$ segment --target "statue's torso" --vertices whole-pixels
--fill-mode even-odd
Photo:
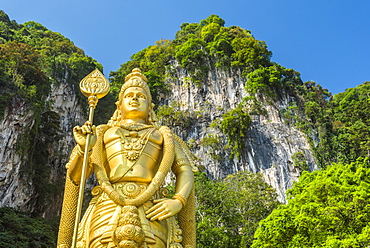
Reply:
[[[151,128],[135,131],[131,131],[118,127],[113,127],[104,132],[103,145],[106,154],[107,162],[104,166],[107,172],[109,179],[112,183],[130,181],[145,183],[149,183],[153,178],[158,169],[162,156],[163,137],[157,129]]]

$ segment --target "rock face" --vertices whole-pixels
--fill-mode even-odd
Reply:
[[[214,68],[210,70],[205,80],[196,85],[190,82],[188,73],[174,62],[170,77],[167,78],[167,84],[170,88],[171,93],[163,98],[162,104],[176,103],[180,109],[190,114],[191,121],[184,131],[181,127],[172,127],[182,138],[190,144],[193,151],[199,159],[199,163],[211,178],[222,178],[234,172],[248,170],[254,172],[261,172],[267,182],[276,188],[281,201],[285,201],[285,192],[300,175],[301,169],[294,165],[292,157],[298,152],[304,155],[308,170],[315,170],[317,166],[305,136],[293,126],[286,123],[280,114],[282,110],[287,108],[291,102],[295,102],[294,98],[286,94],[272,103],[260,96],[260,100],[263,104],[266,111],[265,115],[252,115],[252,123],[245,140],[245,146],[239,158],[230,159],[230,151],[224,148],[226,141],[226,136],[209,126],[214,119],[221,118],[223,113],[236,107],[246,95],[245,87],[245,81],[238,70],[225,70]],[[33,113],[25,102],[18,100],[14,100],[1,121],[0,140],[0,207],[8,206],[31,212],[37,208],[37,201],[33,201],[41,194],[36,192],[32,181],[25,171],[29,154],[22,154],[17,151],[17,146],[21,140],[23,132],[34,125]],[[81,125],[86,119],[86,109],[79,104],[73,86],[65,83],[53,86],[49,99],[52,103],[51,111],[59,116],[59,139],[45,147],[40,147],[36,149],[46,149],[48,153],[48,162],[44,167],[51,169],[47,180],[61,190],[54,193],[53,204],[47,204],[40,210],[46,218],[59,214],[61,206],[65,174],[65,165],[74,143],[71,130],[76,125]],[[208,147],[202,144],[204,137],[211,134],[216,135],[221,142],[215,147]]]
[[[16,208],[25,211],[31,212],[40,207],[35,199],[39,196],[40,192],[35,192],[32,176],[28,167],[30,154],[20,154],[17,147],[22,140],[22,135],[36,124],[33,117],[34,113],[24,101],[15,99],[8,109],[1,123],[0,138],[0,207],[6,206]],[[48,181],[53,184],[58,188],[55,193],[52,204],[46,204],[40,210],[44,213],[44,217],[55,216],[60,210],[62,198],[61,192],[63,188],[63,183],[65,175],[65,165],[68,159],[69,154],[74,145],[73,137],[71,131],[74,125],[81,123],[85,118],[84,110],[78,103],[75,92],[71,85],[64,83],[53,86],[49,98],[53,104],[49,113],[55,113],[59,116],[60,126],[57,140],[53,142],[47,147],[36,147],[36,149],[42,149],[47,150],[48,158],[44,169],[50,171]]]
[[[180,109],[184,111],[197,112],[193,115],[195,120],[185,132],[179,127],[176,131],[185,141],[191,141],[192,150],[200,160],[199,162],[211,178],[223,178],[232,173],[247,170],[254,172],[261,172],[266,181],[276,189],[280,200],[285,201],[285,192],[301,174],[302,168],[295,166],[292,159],[293,155],[299,153],[303,154],[307,169],[311,171],[318,168],[305,135],[293,126],[287,124],[280,114],[283,110],[288,108],[289,104],[296,101],[293,97],[286,94],[272,103],[260,96],[258,100],[262,102],[266,111],[265,115],[252,115],[252,123],[245,140],[245,147],[241,153],[241,157],[230,160],[230,152],[224,149],[226,136],[219,133],[216,134],[221,142],[216,149],[202,145],[203,138],[218,131],[208,127],[215,118],[220,118],[226,111],[235,108],[246,95],[245,86],[245,81],[238,70],[227,71],[215,68],[209,71],[208,77],[197,85],[188,82],[189,74],[174,62],[172,79],[169,83],[172,93],[166,104],[176,102]],[[214,159],[212,153],[218,155],[218,159]]]
[[[24,102],[17,99],[14,99],[11,106],[5,114],[5,116],[1,123],[0,138],[0,160],[1,164],[0,169],[0,205],[2,206],[17,207],[23,210],[28,210],[28,203],[30,200],[29,196],[34,194],[32,186],[22,179],[22,171],[23,157],[19,154],[15,152],[17,147],[17,140],[19,140],[23,130],[28,127],[33,125],[32,113]]]

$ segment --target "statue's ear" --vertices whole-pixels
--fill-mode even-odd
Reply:
[[[149,121],[150,123],[154,123],[158,121],[158,120],[154,111],[154,107],[155,105],[154,103],[150,104],[152,105],[149,112]]]

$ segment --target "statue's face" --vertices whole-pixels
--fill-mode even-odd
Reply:
[[[129,88],[128,88],[124,91],[122,99],[120,108],[123,119],[137,119],[146,120],[148,116],[149,110],[149,102],[145,90],[139,87],[131,87]]]

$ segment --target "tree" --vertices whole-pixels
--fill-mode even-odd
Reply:
[[[339,163],[328,166],[325,170],[321,170],[310,173],[304,172],[298,182],[294,184],[292,189],[287,191],[288,204],[280,206],[271,213],[265,220],[261,221],[260,225],[255,234],[255,239],[252,246],[254,248],[266,247],[283,248],[298,247],[302,248],[309,247],[330,247],[334,248],[367,247],[370,245],[370,165],[369,160],[360,158],[355,162],[348,164]]]
[[[245,145],[245,138],[252,121],[249,114],[243,110],[242,104],[233,109],[227,112],[222,115],[222,119],[216,119],[211,123],[210,127],[216,127],[222,131],[227,137],[227,143],[224,149],[231,149],[231,154],[230,159],[234,158],[234,156],[240,158],[241,153]]]
[[[0,247],[13,247],[22,248],[33,247],[38,248],[55,247],[56,236],[51,227],[46,221],[40,218],[32,218],[28,216],[24,213],[6,207],[4,208],[0,208]]]
[[[333,137],[334,148],[337,152],[337,159],[340,161],[347,162],[354,161],[358,156],[370,157],[370,100],[369,96],[370,92],[370,82],[364,82],[364,83],[354,88],[347,89],[346,91],[335,95],[330,103],[333,115],[333,128],[335,133],[335,137]]]
[[[201,248],[204,247],[210,248],[215,247],[226,247],[230,248],[237,247],[248,247],[252,244],[253,235],[257,227],[259,221],[266,217],[278,204],[276,192],[262,179],[261,174],[257,174],[246,171],[233,174],[222,180],[209,180],[204,173],[197,174],[196,178],[197,212],[197,247]]]

